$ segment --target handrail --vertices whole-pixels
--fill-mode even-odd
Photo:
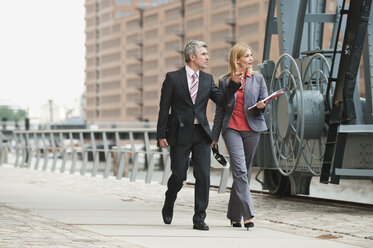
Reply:
[[[0,165],[3,160],[4,148],[6,143],[10,151],[14,153],[14,165],[17,167],[26,167],[30,169],[40,169],[44,171],[49,170],[53,172],[58,169],[61,173],[68,172],[71,174],[79,173],[82,175],[90,174],[94,177],[101,173],[105,179],[112,175],[119,179],[128,176],[130,181],[137,181],[139,169],[145,168],[146,172],[145,183],[150,183],[153,178],[153,173],[157,166],[163,171],[162,175],[161,184],[166,185],[171,172],[170,165],[170,158],[168,149],[158,148],[156,145],[156,128],[147,128],[94,129],[46,130],[14,130],[11,138],[8,138],[7,142],[1,142],[0,153]],[[222,168],[221,178],[219,188],[220,193],[225,192],[227,187],[229,172],[229,168]],[[132,164],[132,171],[128,170]]]

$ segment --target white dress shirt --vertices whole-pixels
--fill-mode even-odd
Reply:
[[[195,74],[193,73],[197,73],[197,77],[199,78],[199,72],[201,71],[195,71],[192,69],[187,65],[185,66],[187,77],[187,81],[189,90],[190,90],[192,82],[193,82],[193,78],[191,77]],[[194,124],[200,124],[197,118],[194,119]],[[197,91],[197,95],[198,97],[198,93]]]

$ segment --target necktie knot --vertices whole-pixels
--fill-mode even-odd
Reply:
[[[192,76],[193,81],[197,79],[197,76],[198,78],[196,71]]]

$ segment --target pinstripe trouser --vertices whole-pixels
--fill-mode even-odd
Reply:
[[[249,186],[247,173],[251,165],[261,134],[253,131],[239,131],[229,128],[228,127],[223,136],[226,145],[230,156],[230,161],[232,170],[233,180],[232,188],[229,201],[227,214],[227,218],[235,222],[240,222],[242,217],[246,220],[254,217],[254,210]]]

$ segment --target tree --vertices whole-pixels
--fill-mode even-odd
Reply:
[[[15,119],[13,120],[24,120],[27,116],[27,115],[26,111],[22,109],[18,109],[15,114]]]
[[[19,121],[24,120],[27,116],[27,114],[25,110],[21,109],[14,110],[8,106],[0,106],[0,119],[2,120],[15,121]]]

